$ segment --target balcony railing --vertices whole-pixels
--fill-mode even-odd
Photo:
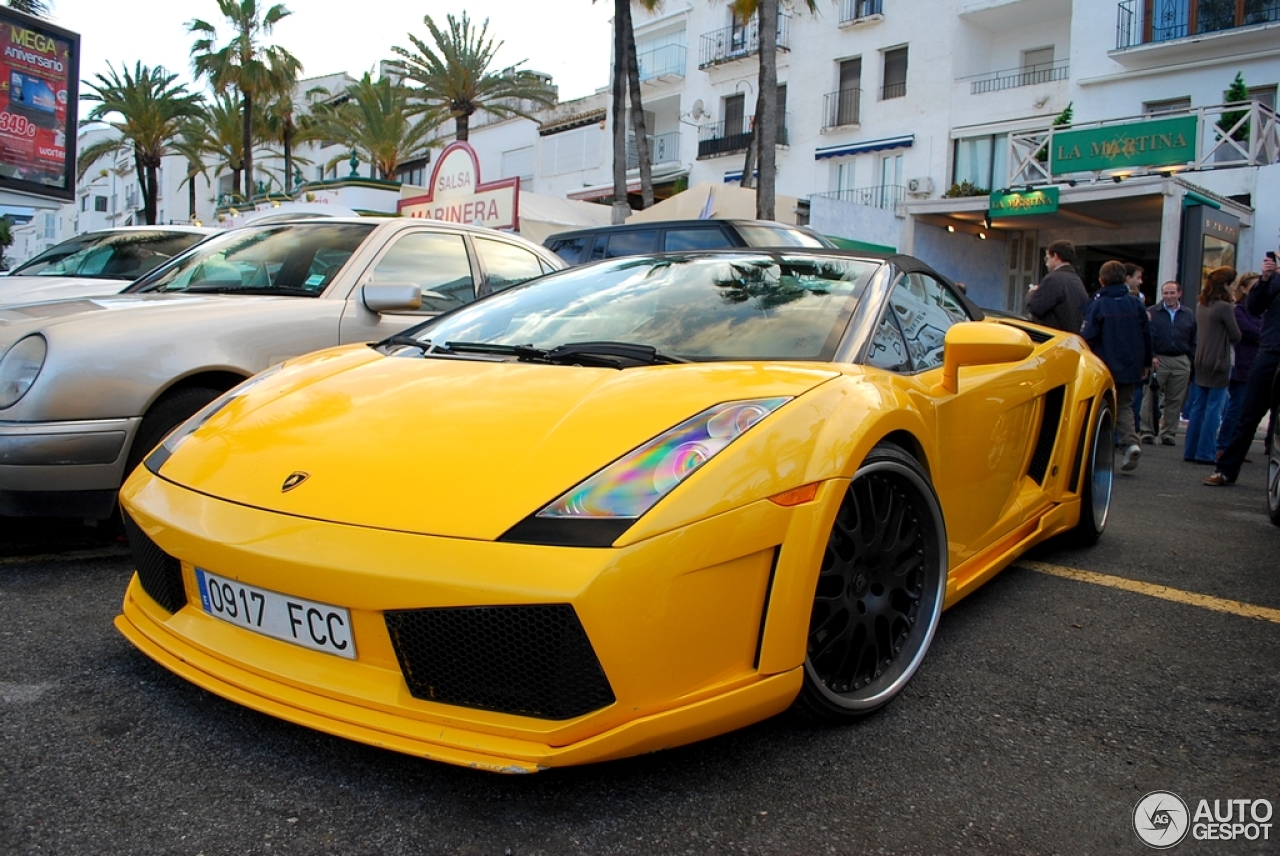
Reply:
[[[1117,48],[1121,49],[1243,27],[1280,21],[1280,0],[1177,0],[1124,0],[1118,5],[1117,22]]]
[[[906,81],[902,82],[887,84],[880,88],[880,100],[887,100],[906,96]]]
[[[678,131],[647,136],[651,164],[658,164],[676,162],[679,158],[679,145],[680,135]],[[639,168],[639,156],[636,145],[636,138],[633,134],[627,137],[626,162],[626,169],[631,170]]]
[[[883,0],[841,0],[839,24],[844,25],[865,19],[871,16],[883,14]]]
[[[703,34],[700,38],[699,68],[705,68],[721,63],[746,58],[759,52],[759,35],[758,20],[754,18],[742,25],[737,25]],[[780,13],[778,17],[777,46],[778,50],[789,50],[789,22],[790,16]]]
[[[637,54],[640,81],[644,82],[670,76],[683,77],[685,73],[687,48],[683,45],[671,44]]]
[[[698,159],[707,158],[745,151],[753,139],[754,117],[746,117],[740,121],[707,123],[699,126]],[[787,122],[785,116],[779,124],[777,145],[788,145]]]
[[[857,88],[852,88],[826,94],[824,98],[824,129],[845,126],[856,125],[860,123],[860,105],[862,90]]]
[[[1057,81],[1066,80],[1069,76],[1069,60],[1062,60],[1051,63],[1033,64],[1017,68],[998,71],[982,75],[971,81],[971,94],[979,94]]]
[[[868,206],[892,211],[896,205],[904,201],[906,197],[906,187],[899,185],[879,185],[859,188],[836,190],[812,195],[817,197],[834,199],[859,205]]]

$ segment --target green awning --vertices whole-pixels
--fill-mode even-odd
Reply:
[[[885,253],[897,253],[896,247],[861,241],[843,237],[831,235],[825,235],[839,248],[844,249],[866,251]]]

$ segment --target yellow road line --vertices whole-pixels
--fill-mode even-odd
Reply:
[[[1057,577],[1110,587],[1158,598],[1226,613],[1280,623],[1280,610],[1240,602],[1114,576],[1033,561],[1021,560],[1013,564],[1033,571]]]
[[[71,561],[101,558],[122,557],[129,555],[128,549],[122,545],[95,549],[48,554],[12,556],[0,558],[0,565],[9,565],[58,560]]]

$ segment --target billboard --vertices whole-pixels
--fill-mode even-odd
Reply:
[[[75,155],[79,69],[79,35],[7,8],[0,8],[0,191],[9,190],[59,200],[72,200],[75,192]]]

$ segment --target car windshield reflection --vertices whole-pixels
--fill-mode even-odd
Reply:
[[[53,247],[13,270],[9,276],[56,276],[132,280],[157,267],[201,240],[205,236],[195,232],[187,233],[138,231],[124,233],[83,235]]]
[[[334,223],[307,223],[240,229],[211,239],[186,257],[138,282],[128,291],[139,293],[225,293],[317,296],[331,283],[348,259],[373,230],[374,224]]]
[[[439,344],[452,341],[553,349],[579,342],[622,342],[651,347],[662,353],[691,360],[769,359],[830,360],[861,295],[878,265],[875,261],[819,256],[790,257],[784,254],[734,253],[709,256],[633,257],[550,275],[527,287],[517,288],[440,318],[414,332]]]

